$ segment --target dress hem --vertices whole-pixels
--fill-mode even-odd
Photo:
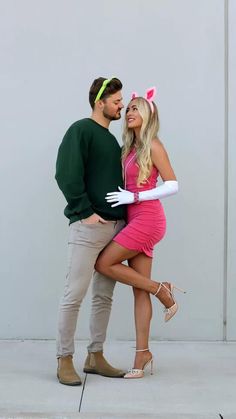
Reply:
[[[138,252],[143,253],[147,256],[151,258],[153,258],[153,253],[151,253],[147,251],[142,248],[137,247],[135,248],[128,247],[126,243],[125,244],[124,246],[124,242],[122,240],[114,238],[113,241],[114,241],[126,249],[129,250],[140,251]]]

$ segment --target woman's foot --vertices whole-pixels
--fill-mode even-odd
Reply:
[[[152,359],[152,354],[148,349],[147,351],[137,352],[136,353],[134,363],[134,369],[143,369],[146,364]]]
[[[151,368],[151,374],[153,374],[153,360],[152,353],[148,350],[150,349],[144,349],[142,350],[136,350],[136,354],[133,368],[129,370],[127,374],[125,374],[124,378],[130,379],[139,378],[143,378],[145,369],[149,364]]]
[[[161,283],[163,282],[160,282],[157,290],[154,295],[158,298],[165,307],[165,322],[169,321],[176,313],[178,309],[178,305],[174,298],[173,292],[174,288],[175,288],[184,293],[186,292],[179,288],[178,288],[172,284],[167,282]]]
[[[167,282],[162,282],[164,283],[159,283],[157,291],[154,295],[156,296],[165,307],[165,308],[169,308],[175,304],[175,301],[173,297],[171,288],[171,284]]]

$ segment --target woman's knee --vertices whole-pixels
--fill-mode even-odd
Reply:
[[[99,256],[96,262],[94,267],[96,271],[100,273],[101,274],[102,274],[106,275],[107,269],[107,263],[106,265],[105,260],[103,256],[101,256],[103,255]]]

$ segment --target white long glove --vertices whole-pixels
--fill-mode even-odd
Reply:
[[[178,181],[174,181],[170,180],[171,181],[166,181],[161,185],[153,189],[139,192],[139,202],[149,200],[155,200],[163,198],[178,193]],[[108,192],[105,198],[107,202],[111,203],[116,202],[110,207],[115,207],[119,205],[130,204],[134,202],[134,193],[130,192],[119,187],[118,186],[119,192]]]

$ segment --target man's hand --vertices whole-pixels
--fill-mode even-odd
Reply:
[[[99,223],[105,224],[108,222],[105,220],[97,214],[95,213],[93,214],[87,218],[86,218],[82,220],[81,220],[83,224],[95,224],[101,222]]]
[[[109,203],[115,202],[116,203],[110,206],[112,207],[117,207],[115,206],[126,204],[130,204],[134,202],[134,193],[130,192],[119,187],[118,188],[120,192],[108,192],[105,198]]]

